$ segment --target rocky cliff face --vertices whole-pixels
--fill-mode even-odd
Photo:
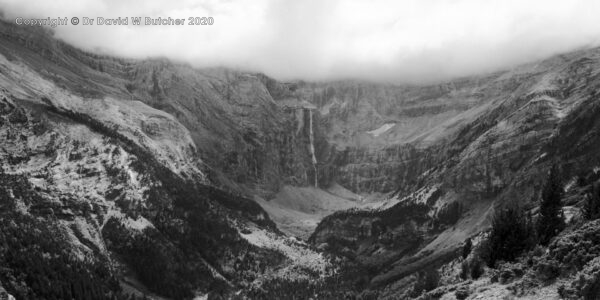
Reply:
[[[2,33],[5,42],[3,46],[5,55],[10,61],[12,54],[24,58],[23,63],[46,79],[84,98],[108,98],[138,101],[174,116],[189,132],[190,137],[196,147],[184,156],[200,161],[204,172],[214,184],[240,190],[238,184],[266,194],[274,192],[283,184],[312,185],[316,177],[310,150],[309,113],[304,114],[304,106],[281,105],[273,100],[265,84],[268,79],[261,75],[241,73],[222,69],[200,70],[163,60],[133,61],[98,56],[80,51],[53,39],[43,32],[29,31],[14,26],[3,26]],[[141,129],[144,134],[164,125],[148,119]],[[24,53],[14,53],[15,49],[25,49]],[[48,60],[51,64],[39,63],[40,60]]]
[[[3,259],[5,286],[19,298],[32,298],[49,296],[68,297],[60,288],[56,291],[38,290],[37,277],[52,274],[35,272],[33,266],[20,268],[25,264],[39,264],[52,269],[51,261],[36,262],[37,255],[60,255],[73,264],[79,261],[99,266],[113,278],[138,278],[141,283],[133,284],[133,289],[177,298],[192,296],[195,290],[206,291],[212,283],[228,284],[243,268],[255,277],[284,259],[271,250],[260,248],[246,241],[239,232],[248,223],[266,230],[277,232],[274,225],[258,205],[249,200],[200,184],[193,184],[193,178],[201,178],[202,174],[178,175],[176,161],[161,162],[160,148],[148,140],[139,144],[126,136],[127,129],[120,130],[81,112],[63,109],[34,99],[19,99],[7,89],[0,94],[1,117],[0,136],[2,143],[0,179],[2,183],[3,229]],[[86,287],[106,297],[120,293],[114,286],[104,286],[106,278],[91,278],[86,281]],[[82,269],[63,271],[55,279],[64,283],[74,282],[64,276],[81,276]],[[19,263],[10,257],[20,251],[31,252],[21,257],[26,261]],[[31,241],[28,234],[36,233],[43,228],[42,235]],[[28,249],[26,243],[40,243],[40,248]],[[262,268],[250,261],[262,260]],[[54,240],[51,245],[44,244],[45,239]],[[21,276],[28,276],[26,281],[20,283]],[[170,274],[171,279],[164,279],[163,274]],[[74,297],[84,296],[76,290]],[[178,141],[171,135],[173,145]],[[114,267],[122,264],[129,268]],[[192,261],[194,266],[184,266]],[[144,115],[140,109],[135,112]]]
[[[399,203],[394,208],[368,213],[358,211],[332,215],[320,223],[310,240],[322,247],[336,247],[330,240],[339,236],[344,240],[336,243],[352,242],[359,249],[373,244],[373,240],[403,229],[403,224],[390,224],[375,235],[365,235],[358,229],[354,235],[337,235],[333,233],[347,228],[349,233],[358,226],[366,228],[372,227],[391,210],[401,210],[410,203],[426,205],[427,211],[424,222],[430,226],[421,233],[415,252],[407,257],[401,248],[396,250],[384,244],[378,245],[376,251],[365,253],[351,250],[351,255],[358,255],[382,265],[379,275],[372,277],[373,286],[389,285],[428,265],[433,265],[448,258],[457,244],[490,225],[487,217],[494,207],[515,200],[527,209],[536,206],[545,172],[552,163],[558,162],[564,170],[566,178],[571,178],[579,172],[587,172],[600,164],[595,148],[598,142],[596,118],[598,110],[598,87],[600,83],[600,51],[593,49],[568,54],[492,76],[478,82],[479,86],[475,90],[485,101],[475,108],[476,112],[463,113],[461,120],[453,130],[445,131],[445,136],[431,144],[423,143],[428,137],[409,143],[421,149],[424,169],[412,166],[411,182],[397,177],[398,189],[395,196]],[[383,255],[391,250],[396,256]]]
[[[120,281],[138,292],[154,292],[177,298],[212,291],[239,289],[260,290],[263,278],[310,277],[326,274],[331,262],[302,242],[282,236],[261,206],[243,196],[253,196],[277,221],[290,217],[293,224],[310,222],[298,233],[316,228],[309,241],[317,248],[340,255],[369,268],[368,286],[376,288],[389,286],[423,267],[438,264],[452,256],[459,243],[489,226],[489,213],[499,204],[515,200],[534,207],[543,173],[554,160],[560,160],[567,176],[598,166],[598,91],[600,84],[600,50],[580,51],[502,72],[425,86],[400,86],[351,81],[322,83],[280,82],[263,75],[220,69],[197,69],[163,59],[127,60],[83,52],[52,38],[51,33],[1,23],[0,28],[0,128],[3,192],[2,205],[10,208],[3,220],[19,219],[19,224],[7,222],[3,238],[9,242],[21,227],[31,228],[30,240],[39,237],[42,228],[49,228],[48,235],[61,236],[58,244],[48,243],[46,251],[65,259],[90,258],[106,277],[88,279],[92,282]],[[9,279],[24,275],[14,272],[0,276],[4,287],[22,297],[35,296],[33,289]],[[95,288],[103,295],[119,293],[116,287],[102,283]],[[334,213],[316,224],[326,213],[351,207],[355,209]],[[154,249],[146,256],[139,256],[143,249]],[[68,252],[56,252],[63,245]]]
[[[0,177],[1,264],[3,269],[0,275],[3,286],[19,299],[42,298],[120,298],[128,294],[162,296],[178,299],[203,295],[207,292],[224,293],[245,288],[255,280],[273,277],[319,277],[329,265],[326,259],[301,242],[283,236],[259,205],[237,193],[219,188],[228,184],[218,176],[229,173],[228,168],[215,169],[204,161],[205,144],[196,142],[199,133],[187,129],[191,121],[148,105],[164,100],[159,92],[147,100],[149,104],[131,98],[127,91],[135,82],[135,68],[144,68],[146,62],[132,62],[87,54],[52,39],[48,33],[15,27],[1,23],[2,41],[0,48]],[[266,171],[257,164],[251,165],[245,158],[267,157],[268,153],[259,153],[255,153],[237,161],[259,178]],[[249,132],[245,137],[246,143],[265,148],[258,137]],[[242,168],[232,163],[225,165],[234,170]],[[240,89],[248,88],[241,78]],[[238,123],[231,123],[240,128],[248,128]],[[239,145],[236,150],[250,151]],[[269,146],[274,154],[279,148]],[[309,148],[299,149],[308,155]]]
[[[328,186],[335,181],[357,193],[388,192],[395,190],[398,177],[416,177],[407,170],[416,165],[405,162],[414,160],[414,152],[433,144],[458,128],[457,124],[478,114],[484,104],[504,90],[503,81],[484,88],[485,82],[498,75],[457,81],[433,86],[403,86],[381,85],[357,82],[313,83],[300,82],[282,83],[260,74],[250,74],[221,69],[200,70],[159,59],[138,61],[111,58],[86,53],[54,40],[47,34],[4,25],[1,33],[5,40],[4,51],[9,59],[13,55],[25,58],[24,63],[47,79],[83,97],[137,100],[173,116],[188,129],[197,149],[192,156],[202,161],[203,171],[213,183],[242,191],[248,188],[268,197],[285,184],[308,186]],[[150,133],[157,126],[150,123],[141,128]],[[27,50],[17,54],[13,50],[21,47]],[[34,63],[45,59],[52,64]]]

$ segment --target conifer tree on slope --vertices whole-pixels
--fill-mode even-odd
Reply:
[[[558,166],[554,163],[548,175],[547,180],[542,192],[542,196],[540,206],[540,214],[538,220],[537,232],[541,244],[546,245],[550,242],[551,238],[557,235],[564,227],[564,217],[562,210],[561,198],[563,194],[563,189]]]
[[[596,219],[600,217],[600,184],[594,184],[591,191],[586,195],[583,209],[583,213],[584,217],[588,220],[592,220]]]

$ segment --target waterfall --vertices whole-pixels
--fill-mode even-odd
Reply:
[[[312,162],[314,170],[314,186],[318,188],[318,181],[317,164],[317,160],[315,154],[314,140],[313,121],[313,113],[311,109],[309,109],[309,128],[310,132],[309,134],[310,146],[310,150],[312,158]]]

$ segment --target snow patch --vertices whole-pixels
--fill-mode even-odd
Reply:
[[[542,153],[541,155],[534,159],[533,163],[534,161],[534,163],[542,159],[547,156],[547,153]]]
[[[319,111],[319,113],[323,116],[325,116],[329,114],[332,107],[337,104],[337,101],[333,101],[329,103],[328,103],[322,107]]]
[[[431,197],[438,189],[440,185],[436,185],[428,187],[424,187],[402,198],[396,196],[374,203],[369,203],[365,204],[362,208],[381,211],[388,209],[394,206],[399,203],[404,202],[411,202],[417,204],[427,204],[427,202]]]
[[[153,224],[145,218],[143,216],[139,216],[137,219],[133,219],[128,216],[124,214],[117,208],[113,207],[109,208],[104,218],[104,222],[102,225],[102,227],[113,217],[120,221],[126,228],[141,231],[149,227],[154,228]]]
[[[440,185],[432,185],[434,186],[424,187],[422,188],[401,199],[399,202],[405,202],[409,201],[414,203],[417,204],[427,204],[427,202],[431,197],[438,189]]]
[[[389,198],[379,202],[371,203],[365,203],[364,208],[375,210],[379,210],[380,211],[385,210],[392,207],[402,201],[401,199],[400,199],[396,196]]]
[[[573,177],[573,178],[566,183],[568,184],[565,184],[564,189],[563,187],[564,192],[568,192],[573,187],[574,187],[577,182],[577,177]]]
[[[386,132],[392,128],[397,124],[395,123],[387,123],[374,130],[370,131],[367,132],[367,133],[372,135],[375,137],[377,137],[382,134]]]

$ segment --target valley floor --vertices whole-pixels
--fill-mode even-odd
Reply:
[[[345,210],[353,208],[369,209],[374,209],[389,204],[388,202],[393,200],[380,200],[386,199],[386,195],[380,194],[374,194],[363,196],[354,193],[337,184],[335,184],[328,188],[324,189],[312,187],[305,187],[283,186],[273,199],[267,200],[263,198],[256,196],[255,201],[260,204],[270,217],[277,225],[279,229],[287,235],[297,237],[306,240],[313,232],[319,223],[324,217],[337,211]]]

